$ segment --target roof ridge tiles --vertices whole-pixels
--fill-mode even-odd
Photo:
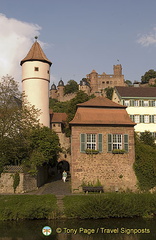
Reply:
[[[100,97],[96,97],[89,100],[83,103],[81,103],[77,104],[77,107],[96,107],[96,108],[98,107],[103,108],[101,107],[110,108],[125,108],[127,107],[116,103],[109,99],[105,97],[99,96]]]

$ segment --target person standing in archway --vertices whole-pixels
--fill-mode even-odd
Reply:
[[[63,182],[66,182],[67,174],[67,173],[64,169],[62,176]]]

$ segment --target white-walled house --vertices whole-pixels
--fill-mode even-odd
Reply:
[[[150,131],[155,138],[156,136],[156,87],[115,87],[113,93],[112,100],[117,103],[127,106],[127,108],[126,109],[131,118],[137,125],[135,125],[135,131],[139,133],[141,132]]]

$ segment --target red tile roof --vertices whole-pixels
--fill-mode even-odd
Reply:
[[[117,104],[106,98],[102,97],[98,97],[81,104],[77,104],[78,108],[73,120],[69,123],[72,125],[86,125],[90,124],[97,125],[103,125],[126,126],[124,125],[134,126],[135,124],[136,123],[132,122],[124,106]]]
[[[92,99],[91,99],[83,103],[77,104],[78,107],[100,107],[115,108],[126,108],[125,106],[118,104],[112,101],[107,98],[103,97],[97,97]]]
[[[42,61],[48,63],[51,67],[52,62],[47,58],[42,49],[39,43],[36,41],[32,46],[26,57],[21,61],[20,65],[22,65],[24,62],[29,61],[37,60],[38,61]]]
[[[51,119],[51,123],[61,123],[66,121],[67,119],[67,114],[65,113],[57,113],[53,112],[51,116],[52,116]]]
[[[70,123],[71,125],[75,124],[82,125],[87,124],[101,125],[99,124],[108,125],[129,125],[134,126],[135,124],[136,123],[132,122],[128,114],[125,109],[107,109],[109,108],[104,109],[96,108],[97,109],[83,108],[78,108],[74,118]]]
[[[114,88],[116,89],[118,94],[122,97],[156,97],[156,87],[121,87],[119,86]]]

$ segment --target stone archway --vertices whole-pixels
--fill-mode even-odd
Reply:
[[[60,180],[62,178],[62,174],[64,170],[68,173],[68,176],[70,176],[70,166],[69,162],[65,160],[60,160],[62,161],[58,162],[57,167],[58,175]]]
[[[49,177],[50,181],[56,181],[62,179],[62,174],[64,170],[67,172],[68,176],[69,179],[70,173],[70,166],[69,162],[65,160],[62,160],[58,162],[52,166],[50,166],[49,171]]]
[[[68,161],[65,160],[61,160],[63,161],[58,162],[57,167],[57,169],[62,171],[63,173],[64,170],[68,172],[70,171],[70,165]]]

